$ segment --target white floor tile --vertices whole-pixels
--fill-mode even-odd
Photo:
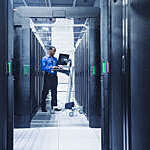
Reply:
[[[100,142],[98,142],[97,138],[93,131],[89,128],[60,128],[59,133],[59,144],[60,142],[59,147],[60,149],[58,150],[71,150],[69,149],[74,150],[99,150],[101,149],[100,144]]]
[[[49,128],[29,129],[27,129],[15,130],[15,141],[14,150],[101,150],[101,142],[97,137],[94,130],[90,128],[80,127],[55,127],[51,127]]]
[[[77,116],[73,117],[69,117],[69,115],[65,112],[56,112],[56,114],[52,116],[51,120],[47,120],[52,123],[56,123],[57,127],[40,128],[20,129],[15,129],[14,136],[14,150],[101,150],[101,140],[100,136],[101,130],[99,129],[92,129],[88,127],[88,122],[85,116],[83,115],[78,114]]]
[[[33,129],[35,130],[31,129],[24,129],[20,130],[21,133],[21,131],[25,133],[25,135],[21,134],[19,140],[15,142],[14,146],[14,150],[59,150],[58,147],[59,143],[58,142],[58,128],[54,128],[50,127],[52,128],[47,128]],[[16,133],[17,134],[16,130],[14,131],[16,136],[15,135],[15,139],[17,137]]]

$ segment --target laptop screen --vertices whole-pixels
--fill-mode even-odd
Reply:
[[[69,57],[69,55],[67,54],[59,54],[58,65],[67,65]]]

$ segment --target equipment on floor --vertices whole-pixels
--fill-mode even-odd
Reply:
[[[70,102],[65,104],[65,109],[71,109],[75,106],[74,102]]]
[[[71,110],[69,113],[70,118],[71,117],[76,116],[78,114],[76,113],[83,114],[83,107],[80,106],[76,107],[74,102],[69,102],[65,104],[65,109],[68,110],[66,109]],[[76,114],[76,115],[75,115],[75,114]]]
[[[78,113],[83,114],[83,107],[81,106],[76,106],[74,102],[71,102],[71,97],[72,87],[73,73],[74,75],[73,71],[74,73],[74,68],[72,67],[71,69],[72,63],[71,59],[69,62],[70,64],[69,63],[70,68],[69,79],[68,85],[67,98],[67,103],[65,105],[65,109],[68,109],[72,111],[70,112],[69,113],[70,118],[71,117],[75,116],[75,112],[77,115],[77,112],[80,112]]]

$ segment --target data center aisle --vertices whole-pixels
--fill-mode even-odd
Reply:
[[[52,117],[50,121],[53,123],[53,127],[36,128],[24,129],[15,129],[14,132],[14,150],[71,150],[92,150],[90,149],[96,150],[100,150],[101,148],[100,129],[92,129],[88,127],[88,122],[85,117],[84,115],[78,115],[74,117],[69,117],[68,112],[64,111],[65,112],[57,112],[56,114],[52,115]]]
[[[95,129],[89,128],[89,123],[85,116],[85,115],[77,113],[74,117],[70,117],[69,114],[69,110],[59,111],[61,112],[55,112],[55,114],[49,114],[51,96],[49,94],[47,102],[47,108],[48,112],[44,113],[39,109],[39,110],[32,120],[31,124],[31,128],[27,129],[15,129],[14,132],[14,150],[101,150],[101,140],[100,136],[101,134],[101,130],[99,129]],[[60,76],[58,78],[62,80],[59,80],[58,91],[58,105],[63,107],[66,102],[68,81],[67,79],[66,81],[66,76],[62,75]],[[73,100],[74,102],[74,89],[72,92],[72,97],[71,101]]]

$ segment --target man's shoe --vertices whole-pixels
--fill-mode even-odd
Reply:
[[[55,108],[55,111],[61,111],[63,109]]]
[[[48,111],[44,108],[40,109],[43,111],[41,112],[46,112]]]
[[[55,110],[53,109],[51,109],[51,114],[55,114]]]

